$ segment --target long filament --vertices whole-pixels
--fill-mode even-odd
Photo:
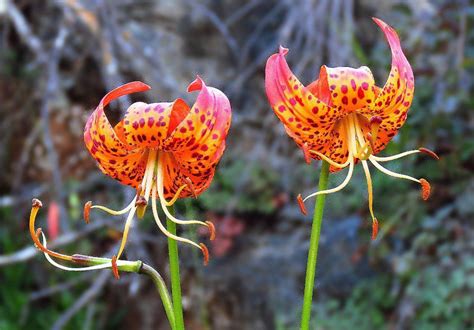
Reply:
[[[375,217],[373,209],[373,192],[372,181],[369,169],[366,160],[361,160],[363,168],[366,178],[367,182],[368,196],[369,209],[371,216],[374,221]]]
[[[29,224],[29,228],[30,234],[37,248],[41,250],[44,253],[52,256],[56,258],[68,261],[69,261],[73,260],[71,256],[55,252],[48,249],[40,242],[38,236],[40,232],[42,233],[41,229],[40,228],[36,230],[35,229],[35,223],[37,214],[40,208],[40,206],[35,206],[35,201],[39,202],[37,203],[42,203],[38,201],[40,200],[33,200],[33,205],[30,214]]]
[[[115,216],[124,214],[130,210],[133,206],[135,202],[135,197],[128,206],[121,210],[113,210],[107,207],[100,205],[93,205],[92,204],[91,209],[98,209],[106,212],[110,214]]]
[[[394,160],[408,156],[413,154],[420,153],[420,151],[418,150],[409,150],[411,151],[406,151],[401,153],[386,157],[384,157],[372,156],[371,159],[373,159],[379,162],[386,162]]]
[[[171,206],[176,202],[179,197],[181,193],[187,186],[188,185],[184,184],[177,190],[175,194],[171,200],[167,201],[164,199],[166,206]]]
[[[153,178],[155,165],[157,157],[157,151],[153,149],[151,149],[149,155],[146,167],[146,170],[144,178],[145,186],[145,194],[144,196],[147,202],[148,202],[153,183]]]
[[[119,250],[117,254],[117,259],[119,259],[126,245],[129,232],[136,209],[136,207],[132,208],[132,209],[127,217],[125,224],[123,233],[121,243]]]
[[[96,265],[84,267],[68,267],[60,264],[53,260],[49,254],[45,252],[44,253],[44,254],[49,263],[58,268],[62,269],[62,270],[79,272],[84,271],[97,270],[109,268],[113,265],[110,263],[105,263],[100,265]],[[46,249],[47,246],[47,241],[45,235],[41,232],[43,244]],[[122,264],[119,260],[118,265]]]
[[[163,225],[160,220],[158,215],[156,203],[156,188],[157,187],[153,186],[152,191],[152,210],[155,221],[157,224],[159,228],[166,236],[175,240],[178,241],[185,243],[190,244],[202,250],[202,247],[198,244],[188,239],[180,237],[170,233]]]
[[[351,159],[349,156],[345,163],[340,164],[330,159],[330,158],[319,152],[318,151],[310,150],[309,152],[313,154],[315,154],[327,162],[331,165],[337,168],[345,168],[350,163]]]
[[[326,190],[319,191],[309,195],[302,201],[304,202],[308,199],[315,196],[323,194],[330,194],[341,190],[347,185],[351,178],[353,173],[354,165],[354,161],[351,160],[349,164],[349,169],[346,177],[344,181],[338,186],[334,188]]]
[[[157,174],[157,189],[160,202],[162,208],[167,218],[174,222],[178,224],[185,225],[196,224],[204,226],[209,227],[207,223],[197,220],[182,220],[178,219],[171,214],[168,209],[166,200],[164,196],[164,188],[163,167],[161,159],[158,159]]]
[[[371,156],[369,159],[372,164],[378,169],[382,172],[390,176],[402,179],[410,180],[415,182],[420,183],[420,180],[417,179],[410,176],[398,173],[392,171],[387,169],[381,165]]]
[[[357,117],[355,116],[351,116],[350,120],[352,121],[351,125],[353,128],[355,134],[354,138],[356,138],[358,142],[360,147],[357,151],[357,155],[356,157],[362,160],[367,160],[372,152],[371,144],[370,141],[366,141],[364,138],[363,134],[360,127],[356,121],[357,121]]]

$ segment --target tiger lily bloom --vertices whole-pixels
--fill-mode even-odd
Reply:
[[[147,206],[151,202],[153,216],[160,230],[167,236],[175,240],[195,246],[202,251],[205,265],[208,261],[209,255],[206,245],[170,233],[161,222],[158,213],[157,201],[168,219],[180,225],[195,224],[208,227],[211,241],[215,235],[214,225],[210,221],[184,220],[176,218],[168,209],[178,198],[196,197],[208,188],[214,175],[215,169],[225,149],[225,140],[231,123],[231,107],[228,99],[220,90],[206,86],[202,79],[198,78],[188,86],[188,92],[200,91],[195,104],[190,108],[183,99],[178,99],[170,103],[154,103],[148,104],[141,102],[134,103],[127,110],[122,120],[112,127],[103,110],[111,101],[128,94],[150,90],[149,86],[141,82],[132,82],[119,87],[108,93],[101,101],[86,123],[84,134],[85,145],[103,173],[137,190],[131,202],[122,210],[115,210],[88,202],[84,205],[84,220],[89,222],[91,209],[101,210],[113,215],[127,214],[122,240],[117,255],[112,259],[115,264],[124,251],[130,227],[135,216],[142,218]],[[34,229],[35,218],[41,203],[34,200],[30,220],[30,231],[36,245],[44,252],[64,260],[73,261],[71,257],[50,251],[43,246],[39,240],[39,232]]]
[[[420,152],[439,159],[435,153],[425,148],[421,148],[386,157],[377,156],[397,133],[404,123],[413,98],[414,90],[414,78],[412,69],[402,50],[398,36],[394,29],[381,20],[372,18],[384,33],[391,50],[392,58],[391,70],[388,79],[383,87],[376,86],[370,68],[363,66],[359,68],[341,67],[331,68],[323,65],[320,70],[319,78],[307,86],[303,85],[291,71],[285,59],[288,50],[283,47],[267,61],[265,75],[266,94],[275,113],[283,123],[286,131],[302,150],[308,163],[312,159],[328,161],[332,173],[348,167],[347,176],[340,185],[334,188],[313,193],[305,198],[298,196],[298,202],[302,212],[306,214],[304,203],[307,199],[318,195],[334,193],[344,188],[350,180],[356,163],[361,161],[367,181],[369,210],[372,218],[372,239],[376,238],[378,223],[373,210],[373,200],[372,181],[368,166],[369,162],[382,172],[393,177],[414,181],[421,185],[423,200],[428,199],[430,192],[430,184],[423,178],[418,179],[404,174],[397,173],[387,169],[380,164]]]

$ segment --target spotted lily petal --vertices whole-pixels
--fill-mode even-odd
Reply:
[[[374,152],[376,153],[384,149],[386,145],[396,134],[399,129],[404,123],[407,117],[407,113],[411,105],[414,94],[414,77],[412,69],[402,50],[399,38],[395,30],[380,19],[372,18],[375,22],[383,31],[390,47],[392,56],[392,65],[389,77],[379,95],[375,101],[372,113],[381,117],[382,121],[380,125],[380,130],[377,138]]]
[[[279,53],[272,55],[267,61],[265,73],[265,83],[266,93],[270,103],[275,113],[285,126],[291,137],[302,147],[306,142],[310,148],[320,151],[323,151],[329,141],[331,132],[334,127],[336,120],[340,117],[342,113],[340,109],[331,107],[308,88],[303,85],[295,76],[291,71],[285,59],[288,50],[280,46]]]
[[[192,108],[184,119],[178,124],[165,143],[164,150],[170,152],[176,161],[183,175],[189,178],[193,182],[195,191],[198,194],[208,187],[214,174],[214,169],[220,159],[225,148],[225,140],[230,126],[231,118],[231,107],[228,99],[220,90],[206,86],[202,79],[198,77],[195,81],[190,84],[188,88],[188,92],[200,91],[196,101]],[[189,189],[186,193],[190,194]]]
[[[85,145],[104,173],[116,179],[125,184],[136,187],[139,183],[143,175],[145,159],[142,151],[133,151],[124,141],[121,132],[116,130],[112,127],[105,114],[104,108],[112,101],[122,96],[133,93],[149,90],[149,86],[143,83],[136,81],[121,86],[108,93],[101,101],[86,123],[84,134]]]

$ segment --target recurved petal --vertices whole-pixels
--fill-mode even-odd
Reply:
[[[314,149],[321,148],[327,144],[329,140],[329,136],[333,128],[335,123],[342,113],[340,109],[336,108],[331,108],[324,99],[320,99],[318,93],[313,93],[299,81],[291,71],[285,59],[288,50],[280,46],[279,53],[272,55],[267,61],[265,73],[265,83],[266,93],[270,103],[275,113],[285,126],[287,131],[291,132],[290,136],[300,145],[306,143]]]
[[[390,47],[392,56],[392,64],[389,77],[379,95],[375,101],[372,113],[381,117],[380,133],[376,142],[376,153],[382,150],[385,146],[398,131],[398,130],[405,122],[407,114],[412,102],[414,93],[414,78],[412,69],[401,48],[399,37],[394,29],[380,19],[372,18],[375,22],[383,31]]]
[[[218,89],[206,86],[202,79],[198,77],[195,81],[190,84],[187,92],[200,91],[196,101],[192,108],[187,115],[176,127],[165,142],[164,150],[172,153],[184,176],[189,177],[193,182],[196,192],[200,193],[208,186],[213,175],[214,169],[220,159],[225,148],[225,141],[231,122],[231,108],[230,103],[226,96]]]
[[[122,141],[110,124],[105,114],[104,109],[111,101],[121,96],[150,89],[149,85],[139,82],[131,82],[115,89],[107,94],[101,101],[98,106],[90,116],[86,124],[84,134],[84,140],[86,147],[92,156],[97,162],[101,170],[106,174],[126,184],[133,185],[134,177],[140,176],[139,169],[142,155],[138,152],[134,152],[127,147]],[[127,176],[132,177],[132,179],[126,179]],[[138,169],[133,169],[134,165]]]
[[[358,109],[366,108],[373,105],[376,95],[376,89],[373,76],[369,68],[365,66],[359,68],[341,67],[332,68],[325,66],[321,66],[319,79],[320,83],[320,93],[329,99],[330,106],[338,108],[345,114],[349,114]]]

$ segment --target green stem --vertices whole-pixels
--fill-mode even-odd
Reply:
[[[317,258],[320,234],[323,214],[325,200],[326,194],[317,195],[315,206],[310,240],[310,244],[307,262],[305,284],[304,297],[301,320],[301,330],[309,330],[310,323],[312,302],[315,276],[317,262]],[[326,161],[322,161],[322,165],[319,180],[319,191],[327,189],[329,172],[329,165]]]
[[[143,263],[139,271],[140,274],[145,274],[151,277],[160,295],[165,311],[171,327],[173,330],[177,329],[176,324],[173,306],[170,296],[165,283],[163,279],[159,273],[153,268],[147,264]]]
[[[182,305],[182,300],[180,280],[179,260],[177,243],[174,239],[168,238],[169,262],[171,282],[171,286],[176,328],[178,330],[184,330],[184,323]],[[176,235],[176,224],[167,218],[167,229],[171,234]]]
[[[176,329],[174,312],[172,302],[164,280],[161,276],[155,269],[139,260],[137,261],[128,261],[120,260],[117,265],[119,272],[127,272],[147,275],[152,279],[157,289],[161,299],[169,322],[172,329]],[[85,255],[75,254],[72,261],[87,266],[93,266],[107,263],[111,264],[111,259],[107,258],[94,257]]]

